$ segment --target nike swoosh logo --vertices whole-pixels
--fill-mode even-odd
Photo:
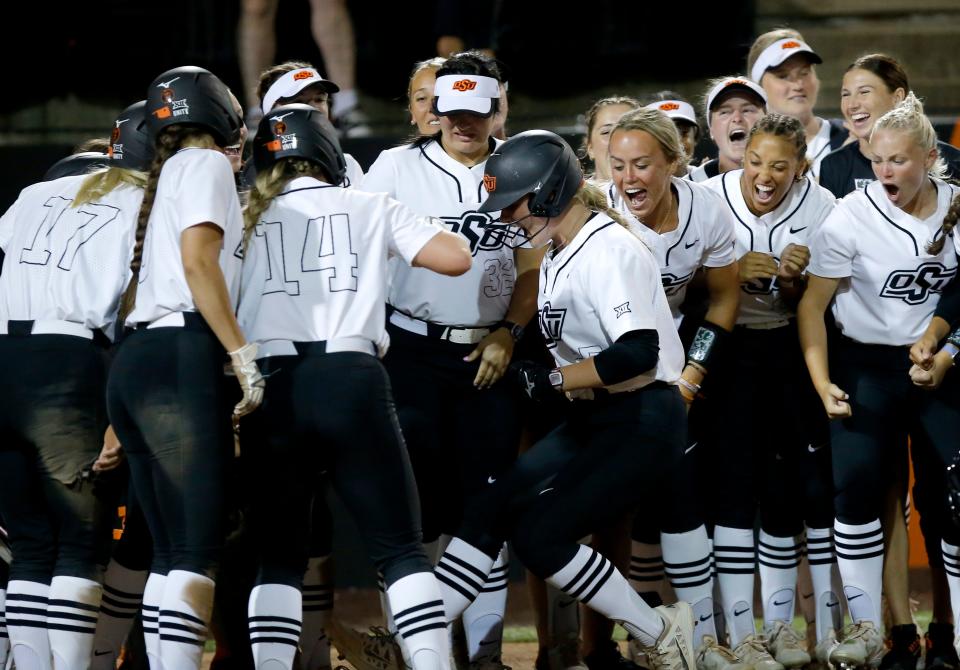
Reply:
[[[791,227],[788,231],[792,234],[795,234],[807,228],[807,225],[803,227],[797,228],[795,229]]]
[[[749,608],[745,609],[740,611],[734,610],[734,617],[739,616],[749,611]]]
[[[827,603],[827,607],[831,608],[834,607],[838,606],[840,604],[839,601],[836,601],[832,603]]]
[[[94,650],[94,656],[97,657],[105,655],[112,653],[112,651],[111,650],[103,651],[98,651]]]
[[[712,613],[707,615],[703,615],[699,617],[699,621],[702,623],[707,621],[712,617]]]
[[[695,245],[699,242],[699,238],[690,243],[685,243],[685,249],[689,249]]]
[[[821,449],[824,445],[822,444],[818,446],[814,447],[812,444],[808,444],[807,448],[809,453],[815,453]]]
[[[554,488],[552,487],[540,491],[538,495],[542,495],[550,491],[554,490]]]
[[[489,475],[487,480],[488,484],[493,484],[496,480],[497,479],[493,477]]]
[[[786,601],[781,602],[775,601],[773,603],[774,606],[779,606],[791,603],[793,602],[791,598]]]
[[[848,599],[848,602],[858,598],[862,596],[864,594],[859,594],[852,596],[848,596],[847,601]]]

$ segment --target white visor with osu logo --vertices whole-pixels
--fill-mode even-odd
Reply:
[[[434,112],[438,115],[446,115],[458,113],[469,113],[487,117],[493,113],[493,99],[501,97],[498,79],[479,75],[452,74],[438,77],[435,84],[434,93]]]
[[[693,107],[690,103],[680,100],[664,100],[651,103],[645,106],[646,109],[656,109],[663,112],[672,119],[679,119],[697,125],[696,113]]]

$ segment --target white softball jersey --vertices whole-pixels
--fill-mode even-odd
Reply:
[[[198,224],[211,223],[223,231],[223,244],[220,255],[220,264],[234,308],[239,290],[243,221],[233,173],[228,159],[218,151],[199,148],[184,148],[167,160],[162,169],[147,227],[135,306],[125,323],[130,326],[143,322],[154,322],[171,314],[196,311],[192,295],[185,278],[181,254],[181,234],[187,229]]]
[[[421,268],[413,268],[397,259],[392,260],[388,301],[397,310],[414,318],[443,325],[467,327],[490,326],[498,323],[506,316],[516,279],[513,249],[504,243],[504,227],[489,225],[500,213],[487,214],[476,211],[487,196],[483,183],[485,161],[469,168],[448,156],[436,139],[421,146],[408,145],[384,151],[373,164],[362,182],[361,189],[370,192],[383,192],[406,205],[418,214],[435,217],[448,230],[462,235],[469,243],[474,263],[468,272],[458,277],[443,276]]]
[[[344,155],[346,166],[346,177],[349,179],[349,188],[360,188],[365,176],[362,168],[358,161],[350,154],[346,153]]]
[[[541,265],[538,296],[539,324],[546,343],[559,367],[594,356],[609,347],[625,333],[636,330],[655,329],[658,333],[660,351],[656,369],[606,388],[612,392],[637,390],[656,380],[676,384],[685,362],[685,356],[660,279],[660,270],[652,253],[638,238],[604,214],[597,214],[583,226],[564,248],[546,255]]]
[[[819,119],[820,123],[820,127],[817,133],[813,139],[807,143],[807,147],[806,156],[810,162],[809,174],[815,180],[819,180],[820,166],[823,159],[832,151],[830,143],[831,126],[830,122],[824,119]]]
[[[911,345],[922,335],[934,312],[943,290],[957,273],[956,234],[949,236],[939,254],[931,255],[925,249],[940,227],[952,199],[959,189],[938,179],[931,179],[937,188],[937,211],[921,221],[890,203],[881,182],[871,182],[864,190],[852,192],[842,199],[823,223],[812,241],[812,260],[807,272],[816,276],[840,279],[833,306],[836,322],[843,334],[860,343],[899,346]]]
[[[680,310],[688,285],[700,267],[724,267],[734,262],[734,228],[733,221],[718,195],[701,184],[671,176],[672,189],[678,195],[678,227],[674,230],[659,234],[635,218],[631,213],[614,185],[610,184],[607,190],[608,200],[614,208],[624,215],[634,233],[652,250],[660,268],[662,282],[675,322],[679,326],[683,316]]]
[[[389,196],[335,187],[311,177],[293,179],[262,215],[245,249],[238,320],[247,337],[262,344],[278,341],[311,342],[357,337],[381,345],[386,342],[385,309],[389,256],[409,266],[422,248],[443,228],[434,219],[419,215]]]
[[[100,329],[111,339],[120,297],[131,276],[129,268],[134,244],[136,222],[143,195],[142,189],[124,183],[97,201],[73,207],[74,200],[86,176],[82,174],[36,184],[23,190],[16,201],[0,219],[0,246],[6,255],[0,280],[0,320],[69,321],[91,330]]]
[[[780,204],[770,212],[758,217],[750,211],[744,198],[741,186],[742,168],[721,174],[704,184],[721,195],[724,203],[736,223],[735,255],[738,260],[751,251],[769,254],[779,263],[781,254],[789,243],[810,247],[810,241],[822,223],[835,207],[836,199],[830,192],[816,184],[809,176],[793,185]],[[796,314],[781,298],[777,279],[752,280],[741,284],[740,308],[737,325],[769,324],[790,319]]]

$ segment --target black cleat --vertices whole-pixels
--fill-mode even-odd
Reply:
[[[926,661],[925,666],[926,670],[960,670],[960,659],[954,646],[954,626],[947,623],[939,623],[931,622],[925,637],[926,653]]]
[[[643,668],[632,661],[624,657],[620,652],[618,644],[612,640],[602,642],[590,653],[584,657],[583,661],[589,670],[644,670]]]
[[[921,648],[919,635],[915,624],[893,625],[888,643],[890,646],[880,662],[879,670],[916,670],[920,658]]]

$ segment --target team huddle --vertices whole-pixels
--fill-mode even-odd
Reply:
[[[785,28],[756,38],[745,72],[711,81],[700,114],[718,157],[691,164],[702,126],[694,105],[672,92],[600,99],[588,111],[582,152],[546,129],[506,136],[507,86],[495,60],[476,51],[416,64],[407,91],[414,138],[381,154],[367,172],[341,148],[327,108],[337,88],[308,63],[288,62],[264,70],[258,88],[262,118],[249,138],[240,103],[213,73],[191,65],[164,72],[116,119],[105,152],[82,151],[59,162],[0,217],[0,381],[0,521],[9,548],[0,561],[0,670],[71,670],[131,667],[138,645],[150,670],[199,669],[208,637],[218,641],[213,668],[330,669],[331,645],[358,670],[500,670],[510,554],[527,569],[539,640],[536,670],[760,670],[856,668],[960,670],[954,624],[960,613],[960,388],[950,370],[960,349],[957,221],[960,216],[960,152],[939,141],[899,62],[880,53],[858,58],[842,77],[843,123],[816,117],[818,55],[797,32]],[[331,487],[356,523],[380,584],[384,625],[369,633],[352,630],[335,617]],[[922,643],[907,594],[906,514],[918,508],[933,575],[934,617]],[[227,549],[227,533],[247,537],[247,555]],[[612,637],[614,622],[629,633],[626,656]],[[111,532],[117,506],[126,510],[122,532]],[[912,459],[917,485],[908,493],[907,458]],[[255,578],[227,568],[246,560]],[[245,610],[238,633],[231,603]]]

